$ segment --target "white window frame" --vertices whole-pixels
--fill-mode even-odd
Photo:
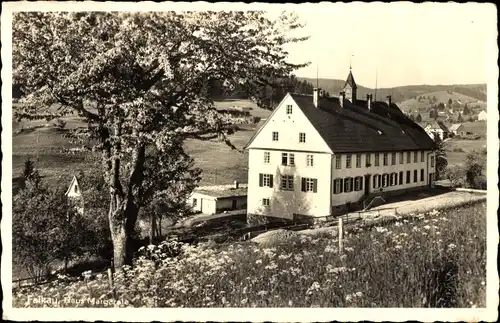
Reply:
[[[306,165],[309,167],[313,167],[314,165],[314,155],[308,154],[306,156]]]
[[[346,168],[351,168],[352,164],[352,156],[351,154],[347,154],[346,157]]]
[[[294,153],[282,153],[282,158],[281,165],[284,166],[295,166],[295,164]],[[286,159],[286,161],[284,164],[284,159]]]
[[[280,186],[281,190],[292,191],[294,190],[294,176],[292,175],[283,175],[281,178],[281,184]]]
[[[356,154],[356,168],[361,168],[361,158],[362,160],[361,154]]]
[[[262,206],[266,208],[270,207],[270,198],[263,198],[262,201]]]
[[[337,169],[341,169],[341,155],[336,155],[335,160],[335,168]]]
[[[425,153],[424,151],[421,151],[421,162],[424,162],[425,160],[425,155],[424,157]]]
[[[396,154],[394,151],[391,155],[391,165],[396,165]]]
[[[371,153],[367,153],[365,159],[365,165],[366,167],[370,167],[371,165]]]
[[[269,174],[263,174],[262,181],[263,187],[270,187],[271,185],[271,175]]]
[[[388,164],[388,153],[383,153],[383,166],[387,166]]]
[[[270,162],[270,152],[264,152],[264,162],[265,164],[269,164]]]
[[[305,191],[308,192],[314,192],[314,179],[312,178],[306,178],[305,181]]]
[[[375,166],[379,166],[380,165],[379,158],[379,153],[375,153]]]
[[[414,163],[417,163],[418,161],[418,153],[416,150],[414,153]]]
[[[293,111],[293,106],[291,105],[287,105],[286,108],[286,113],[287,115],[291,115]]]
[[[351,177],[347,177],[345,178],[344,179],[344,192],[348,193],[353,191],[353,178]]]
[[[301,132],[300,134],[299,132],[299,143],[305,143],[306,141],[306,133]]]
[[[409,150],[407,153],[407,164],[411,163],[411,153]]]
[[[279,132],[275,131],[273,131],[272,134],[272,141],[279,141]]]
[[[400,152],[399,157],[399,164],[404,164],[404,152]]]

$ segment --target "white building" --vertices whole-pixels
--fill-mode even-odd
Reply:
[[[350,71],[344,90],[339,97],[324,97],[319,89],[315,89],[313,96],[288,93],[262,126],[251,139],[246,147],[249,151],[248,190],[248,201],[247,214],[252,214],[286,218],[301,216],[321,217],[340,213],[353,206],[360,206],[364,200],[378,194],[401,193],[407,190],[431,185],[434,179],[435,167],[434,143],[422,128],[405,116],[388,96],[388,103],[375,101],[368,95],[367,100],[356,99],[356,84]]]
[[[73,176],[72,180],[65,194],[65,196],[69,199],[73,200],[77,207],[77,211],[81,214],[83,214],[84,210],[83,203],[83,198],[82,194],[81,187],[76,176]]]
[[[431,139],[434,139],[435,135],[439,136],[440,139],[443,140],[449,137],[450,130],[442,123],[442,122],[439,121],[428,124],[424,129],[425,131]]]
[[[199,212],[206,214],[212,214],[221,213],[225,211],[246,209],[247,205],[247,184],[241,184],[236,181],[231,185],[200,186],[194,189],[188,201],[192,207],[192,211]]]
[[[485,110],[482,110],[478,115],[478,120],[480,121],[487,120],[487,114]]]

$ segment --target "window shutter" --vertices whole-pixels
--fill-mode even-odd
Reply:
[[[364,178],[362,177],[360,177],[360,190],[363,190],[363,184]]]
[[[268,187],[273,188],[273,176],[271,173],[270,178],[270,186]]]
[[[301,180],[301,191],[304,192],[306,191],[306,180],[307,179],[303,178]]]
[[[261,172],[259,175],[259,186],[262,187],[263,185],[263,175]]]
[[[339,179],[340,183],[340,192],[338,193],[342,193],[343,191],[344,180],[343,179]]]
[[[313,192],[316,193],[317,191],[317,179],[313,179]]]

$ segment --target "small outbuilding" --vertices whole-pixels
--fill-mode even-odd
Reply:
[[[200,212],[204,214],[214,214],[221,213],[225,211],[244,209],[247,207],[247,184],[241,184],[236,181],[231,185],[202,186],[195,188],[188,201],[190,204],[194,212]]]

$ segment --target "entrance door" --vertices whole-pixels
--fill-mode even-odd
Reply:
[[[429,187],[433,187],[434,175],[433,173],[429,173],[429,178],[428,185]]]
[[[235,210],[237,206],[237,201],[236,200],[232,200],[232,209]]]
[[[370,176],[368,173],[366,176],[365,174],[364,181],[364,194],[367,195],[370,193]]]

